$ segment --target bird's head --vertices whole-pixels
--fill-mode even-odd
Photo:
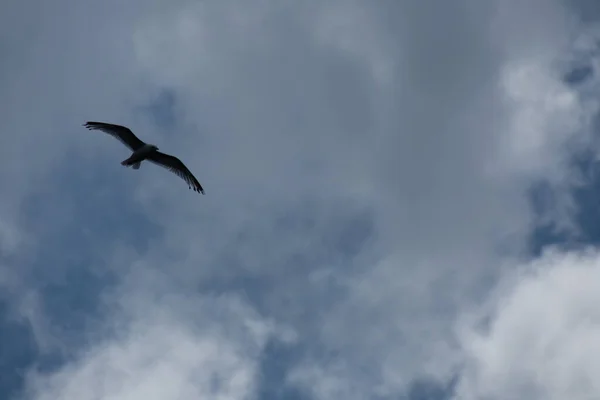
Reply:
[[[156,151],[160,149],[155,145],[151,144],[149,146],[152,150]]]

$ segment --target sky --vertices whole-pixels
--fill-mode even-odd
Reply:
[[[594,0],[417,0],[363,2],[356,0],[291,1],[279,0],[104,0],[4,0],[0,5],[0,378],[0,400],[156,400],[160,399],[289,400],[585,400],[600,397],[600,272],[600,174],[597,167],[600,106],[600,5]],[[130,151],[109,135],[81,127],[88,120],[128,125],[140,138],[182,159],[204,186],[205,196],[190,191],[179,177],[145,162],[138,171],[120,166]]]

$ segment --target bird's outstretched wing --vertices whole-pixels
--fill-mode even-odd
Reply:
[[[129,128],[123,126],[112,124],[105,123],[101,122],[97,122],[89,121],[82,125],[91,130],[99,130],[104,132],[118,139],[119,140],[133,151],[135,151],[146,144],[138,138]]]
[[[184,180],[188,183],[189,188],[204,195],[204,190],[198,181],[181,160],[176,157],[156,151],[151,153],[146,159],[174,173]]]

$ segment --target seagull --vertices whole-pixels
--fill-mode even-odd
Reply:
[[[181,160],[176,157],[158,151],[158,147],[152,144],[145,143],[136,136],[129,128],[120,125],[98,122],[89,121],[82,125],[91,130],[98,130],[106,133],[116,138],[134,152],[130,157],[121,162],[121,165],[132,168],[136,170],[140,168],[142,161],[147,160],[168,170],[174,173],[184,180],[188,183],[189,188],[204,195],[204,190],[198,181]]]

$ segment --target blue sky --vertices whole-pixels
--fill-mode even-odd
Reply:
[[[0,372],[0,400],[160,399],[423,400],[532,399],[578,400],[600,397],[600,338],[597,334],[600,279],[598,184],[600,176],[597,166],[599,5],[582,0],[337,1],[312,2],[250,1],[120,1],[56,0],[7,1],[0,4],[0,164]],[[130,154],[116,139],[80,126],[89,119],[129,125],[141,138],[182,159],[205,187],[206,196],[199,196],[168,171],[145,164],[136,172],[118,164]]]

